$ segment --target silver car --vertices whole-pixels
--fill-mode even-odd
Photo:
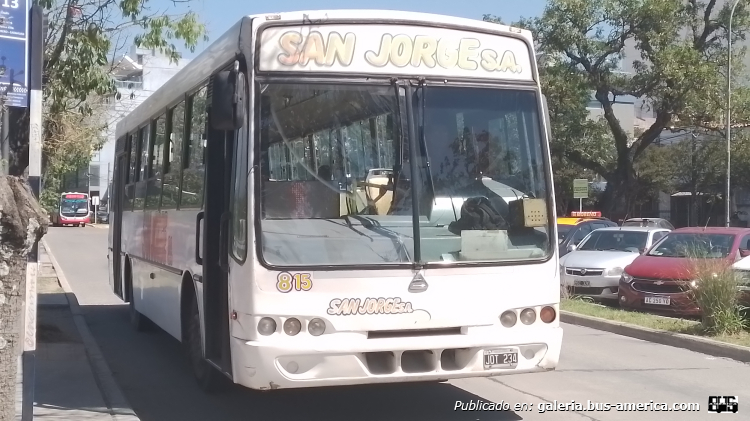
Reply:
[[[569,246],[571,252],[560,258],[561,285],[565,287],[573,294],[589,296],[596,298],[611,300],[617,300],[619,280],[624,268],[648,249],[657,241],[666,235],[670,230],[659,227],[627,227],[613,227],[596,229],[586,236],[578,246]]]

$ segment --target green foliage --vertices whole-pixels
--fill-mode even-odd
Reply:
[[[725,260],[692,258],[690,271],[693,282],[685,285],[685,289],[690,297],[695,301],[702,311],[702,328],[707,333],[717,335],[734,335],[744,330],[748,325],[742,314],[745,307],[739,303],[739,290],[740,280],[731,266]]]
[[[719,7],[714,0],[703,2],[675,0],[550,0],[541,18],[523,19],[514,26],[529,28],[534,34],[538,52],[544,57],[540,69],[544,92],[548,98],[552,118],[553,152],[559,159],[563,157],[605,178],[608,184],[601,206],[607,211],[612,209],[618,196],[632,205],[636,191],[663,188],[670,183],[668,171],[648,169],[652,162],[668,159],[661,151],[649,155],[645,153],[665,128],[704,128],[720,134],[725,109],[727,38],[730,1]],[[640,133],[629,133],[614,114],[614,100],[623,94],[643,99],[656,116],[654,122]],[[732,92],[734,122],[750,122],[750,89],[739,87]],[[736,8],[733,23],[733,41],[740,41],[750,25],[750,14],[743,3]],[[593,92],[603,111],[603,121],[587,121],[585,108]],[[733,80],[742,72],[744,49],[735,47],[733,51]],[[634,75],[618,71],[622,60],[633,61]],[[486,14],[485,20],[500,23],[500,19]],[[626,51],[635,51],[637,56],[624,57]]]

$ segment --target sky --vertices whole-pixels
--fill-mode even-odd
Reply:
[[[197,13],[203,23],[207,25],[209,42],[200,44],[193,53],[183,50],[183,56],[187,58],[195,57],[205,47],[218,38],[244,15],[277,13],[291,11],[337,9],[378,9],[433,13],[481,20],[484,13],[499,16],[507,23],[515,21],[520,17],[541,16],[546,0],[497,0],[493,1],[485,0],[454,1],[444,0],[380,0],[376,2],[357,2],[342,0],[320,0],[313,2],[298,0],[256,1],[248,0],[193,0],[187,7]],[[185,10],[185,6],[175,9],[171,0],[151,0],[150,4],[173,10]],[[268,5],[273,2],[273,9]],[[182,49],[183,45],[175,44]]]

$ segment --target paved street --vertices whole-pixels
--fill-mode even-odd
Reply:
[[[747,419],[750,412],[750,365],[566,324],[561,364],[558,370],[550,373],[455,381],[436,385],[392,385],[259,393],[236,387],[221,395],[209,396],[202,393],[195,385],[181,354],[178,342],[161,331],[139,334],[128,326],[127,309],[111,292],[108,284],[106,251],[107,229],[88,228],[52,228],[45,238],[84,310],[88,324],[119,384],[136,413],[142,421],[269,420],[277,421],[324,420],[390,421],[411,420],[439,421],[536,420],[704,420],[708,417],[707,400],[709,395],[739,395],[740,413],[720,417],[729,420]],[[536,408],[540,402],[615,402],[701,403],[700,412],[561,412],[540,414]],[[480,412],[454,412],[455,401],[479,400],[492,402],[527,403],[533,403],[532,411]]]

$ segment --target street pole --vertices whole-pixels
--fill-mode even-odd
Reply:
[[[29,150],[28,181],[35,197],[39,201],[41,189],[42,144],[41,136],[42,132],[42,78],[43,56],[43,13],[42,8],[36,1],[31,7],[29,15],[29,108]],[[27,259],[27,270],[24,324],[24,339],[22,359],[23,378],[22,405],[21,417],[22,421],[32,421],[34,405],[36,332],[37,318],[37,279],[39,263],[38,243],[35,243]]]
[[[731,61],[732,55],[731,51],[732,45],[732,22],[735,9],[741,0],[735,0],[731,10],[728,27],[727,54],[727,86],[726,135],[726,151],[727,155],[726,170],[725,214],[725,226],[730,227],[730,197],[731,175],[731,115]]]
[[[0,122],[3,125],[0,129],[0,140],[1,144],[0,159],[1,160],[0,165],[1,169],[0,174],[4,175],[8,175],[10,170],[10,150],[9,145],[10,141],[9,136],[9,110],[5,103],[0,104],[2,108],[2,119]]]

